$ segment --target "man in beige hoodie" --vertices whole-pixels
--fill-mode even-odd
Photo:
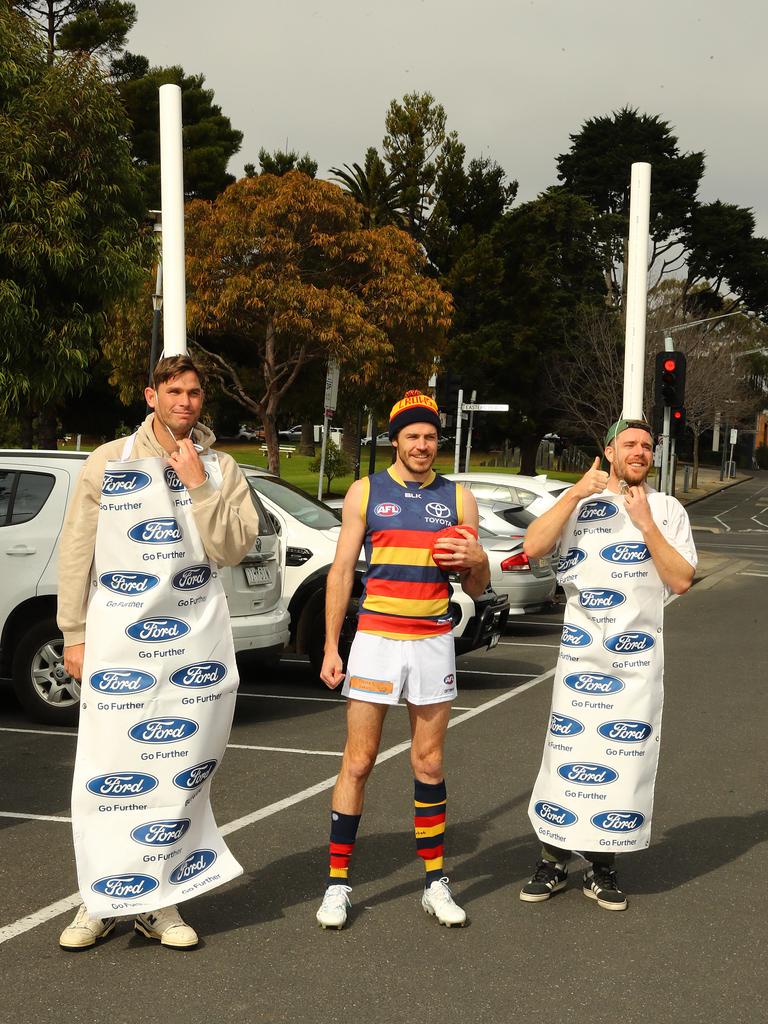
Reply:
[[[246,480],[231,457],[224,453],[216,453],[221,474],[221,486],[215,486],[209,479],[200,457],[208,452],[215,439],[212,431],[198,423],[204,398],[198,368],[186,355],[160,359],[153,373],[153,387],[145,389],[146,400],[152,410],[133,437],[129,459],[163,458],[174,472],[191,500],[191,517],[209,561],[219,565],[239,564],[258,534],[258,519]],[[63,527],[59,554],[58,623],[64,637],[64,667],[72,677],[81,681],[87,640],[86,619],[105,468],[108,463],[125,458],[126,438],[121,438],[98,447],[85,463]],[[137,915],[135,930],[170,947],[189,948],[199,941],[194,930],[182,920],[175,906]],[[87,948],[113,931],[115,919],[94,917],[82,905],[72,924],[61,933],[60,944],[65,949]]]

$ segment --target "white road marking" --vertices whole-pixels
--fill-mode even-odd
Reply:
[[[465,674],[476,674],[496,676],[503,676],[528,678],[532,677],[530,673],[496,672],[485,670],[460,669],[460,673]],[[459,709],[454,707],[455,711]],[[470,709],[461,709],[465,711]]]
[[[288,748],[245,744],[229,743],[226,749],[234,749],[251,750],[271,752],[304,754],[309,755],[318,755],[339,757],[343,756],[343,752],[318,750],[314,749]]]
[[[756,572],[740,572],[739,575],[748,576],[758,577],[763,578],[768,578],[768,573]]]
[[[343,697],[319,697],[299,696],[283,694],[266,694],[250,692],[238,691],[237,697],[259,698],[319,702],[328,702],[344,706],[346,702]]]
[[[259,809],[223,825],[220,830],[223,835],[228,835],[313,797],[333,787],[338,776],[334,775],[288,797]],[[0,945],[78,906],[82,900],[78,892],[73,894],[0,928]],[[448,721],[448,728],[454,727],[500,705],[553,676],[553,668],[517,688],[500,695]],[[379,754],[376,764],[382,763],[410,749],[410,740],[390,748]]]
[[[731,532],[731,528],[728,524],[724,523],[720,517],[726,515],[733,510],[739,506],[733,506],[719,515],[712,516],[725,528],[726,532]]]
[[[8,812],[0,811],[0,817],[23,820],[35,820],[70,823],[72,818],[61,816],[39,815],[35,814]]]
[[[62,731],[44,730],[17,728],[5,727],[0,727],[0,732],[20,733],[51,736],[64,736],[77,737],[77,731],[66,732]]]

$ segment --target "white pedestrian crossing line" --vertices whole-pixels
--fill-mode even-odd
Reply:
[[[33,820],[57,822],[71,823],[72,818],[63,816],[42,815],[26,813],[21,813],[5,811],[0,811],[0,817],[21,820]]]

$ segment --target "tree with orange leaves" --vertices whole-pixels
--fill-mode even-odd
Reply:
[[[426,260],[423,251],[408,235],[392,226],[363,230],[360,206],[336,185],[294,171],[282,176],[263,175],[237,181],[212,202],[194,201],[187,208],[187,275],[190,346],[203,355],[207,370],[217,378],[224,392],[263,423],[270,472],[279,472],[279,448],[276,419],[280,404],[304,368],[334,356],[341,364],[343,377],[353,386],[370,387],[393,375],[400,357],[423,378],[429,374],[436,355],[441,351],[452,308],[450,296],[425,274]]]

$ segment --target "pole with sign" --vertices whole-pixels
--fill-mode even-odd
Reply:
[[[465,473],[469,472],[472,443],[474,412],[474,406],[476,398],[476,391],[473,389],[471,397],[471,402],[464,407],[469,409],[469,415],[467,439],[467,443],[465,457]]]
[[[325,384],[324,405],[324,411],[320,468],[317,498],[322,501],[323,491],[323,485],[329,427],[330,422],[336,410],[338,393],[340,370],[338,362],[334,359],[329,359]]]

